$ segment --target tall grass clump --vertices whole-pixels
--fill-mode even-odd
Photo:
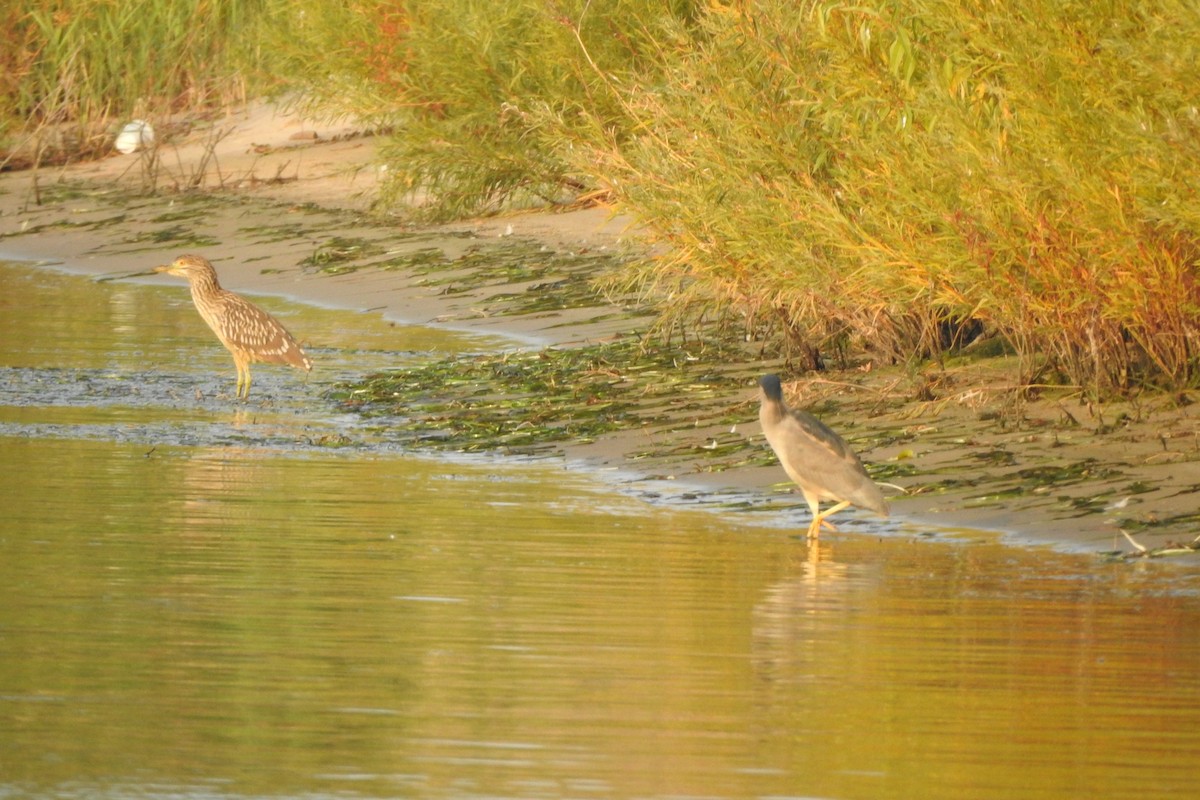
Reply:
[[[276,29],[273,49],[288,56],[278,66],[301,87],[311,110],[351,114],[391,131],[381,153],[388,166],[381,205],[406,205],[428,218],[445,218],[490,212],[527,203],[554,204],[573,201],[594,187],[592,171],[558,148],[563,130],[617,116],[616,97],[605,85],[606,79],[627,83],[631,74],[649,75],[656,66],[653,41],[662,25],[690,18],[700,4],[694,1],[610,0],[592,3],[585,0],[363,0],[348,4],[312,4],[298,0],[275,0],[282,26]],[[586,64],[581,41],[597,69]]]
[[[245,74],[253,74],[258,57],[254,35],[259,28],[265,0],[34,0],[6,5],[0,17],[0,158],[20,152],[31,160],[60,160],[97,153],[107,148],[115,121],[135,114],[148,117],[204,108],[246,98]]]
[[[954,348],[983,329],[1004,338],[1023,356],[1026,378],[1057,376],[1094,392],[1121,391],[1146,383],[1179,386],[1195,384],[1198,364],[1200,213],[1194,186],[1200,165],[1200,117],[1193,89],[1200,84],[1200,18],[1191,2],[1077,4],[1032,0],[998,6],[985,0],[839,3],[767,0],[712,9],[692,28],[658,40],[656,79],[627,88],[611,82],[625,116],[621,125],[602,120],[570,147],[668,249],[625,279],[663,304],[665,322],[722,312],[780,332],[816,367],[829,349],[858,344],[892,360],[926,356]]]

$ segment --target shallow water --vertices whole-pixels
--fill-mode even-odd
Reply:
[[[389,326],[367,317],[262,301],[314,346],[319,370],[307,384],[291,369],[256,368],[252,403],[232,404],[233,364],[195,316],[180,285],[109,284],[21,267],[0,267],[0,486],[0,797],[199,798],[290,797],[663,797],[975,798],[1194,797],[1200,782],[1200,570],[1183,560],[1130,565],[1001,544],[987,535],[896,528],[830,537],[813,547],[765,515],[657,504],[555,463],[415,456],[330,410],[319,393],[336,370],[399,365],[427,350],[486,346],[455,335]]]

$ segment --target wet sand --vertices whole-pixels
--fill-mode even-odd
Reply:
[[[613,308],[515,314],[494,313],[496,288],[474,284],[468,275],[452,290],[411,270],[357,268],[335,276],[297,265],[331,241],[357,242],[388,254],[437,247],[449,253],[475,242],[528,239],[563,253],[608,253],[639,246],[633,225],[602,208],[512,215],[416,230],[366,216],[380,174],[375,139],[348,124],[317,124],[261,104],[196,128],[188,139],[163,145],[156,168],[138,153],[60,169],[0,174],[0,256],[45,261],[74,271],[114,275],[144,270],[184,252],[198,252],[214,260],[226,287],[380,315],[397,322],[435,325],[495,334],[522,348],[595,342],[635,332],[647,322]],[[865,460],[889,466],[887,481],[912,492],[890,489],[896,528],[914,536],[932,527],[997,530],[1017,541],[1093,551],[1135,551],[1118,529],[1125,528],[1146,548],[1191,543],[1200,533],[1200,419],[1190,396],[1153,396],[1098,406],[1066,391],[1044,391],[1035,400],[1017,402],[1010,383],[1015,372],[994,359],[955,366],[826,373],[803,378],[787,388],[794,404],[818,407],[824,420],[854,439],[879,443],[861,453]],[[629,458],[644,447],[646,431],[632,430],[563,449],[564,456],[594,466],[657,473],[683,486],[782,493],[787,490],[778,467],[743,467],[714,472],[687,456],[649,465]],[[747,386],[714,404],[744,421],[733,428],[696,418],[687,434],[698,448],[720,436],[747,436],[760,443],[755,387]],[[64,190],[76,184],[112,191],[110,197]],[[161,190],[154,196],[130,195],[151,181]],[[746,364],[748,373],[774,370],[776,363]],[[798,530],[808,513],[794,494]],[[178,189],[196,183],[201,193],[179,194]]]

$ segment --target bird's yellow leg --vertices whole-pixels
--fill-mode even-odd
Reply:
[[[811,495],[801,490],[810,508],[811,514],[811,521],[807,531],[807,538],[812,539],[819,538],[821,522],[823,518],[820,512],[820,503],[816,496]]]
[[[821,526],[823,525],[836,532],[837,528],[826,518],[852,505],[847,501],[843,501],[820,513],[819,514],[815,508],[812,522],[809,527],[808,534],[810,538],[819,538]]]
[[[248,361],[235,354],[234,358],[237,371],[236,399],[240,400],[248,398],[250,383],[250,378],[249,365]]]

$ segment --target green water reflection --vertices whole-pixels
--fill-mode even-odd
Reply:
[[[161,277],[142,278],[140,282],[96,280],[0,259],[0,351],[3,367],[92,371],[125,379],[125,392],[136,392],[140,383],[165,374],[178,382],[189,377],[187,397],[193,386],[208,395],[228,391],[235,374],[232,360],[195,311],[185,283]],[[278,298],[254,296],[253,300],[278,317],[311,352],[315,365],[310,384],[316,386],[373,369],[403,366],[417,354],[448,353],[498,346],[498,338],[417,326],[395,326],[375,314],[358,314],[297,305]],[[262,397],[305,392],[304,373],[260,364],[254,373],[256,387],[262,382]]]
[[[1132,565],[999,544],[984,536],[838,535],[814,546],[749,515],[649,505],[589,476],[545,464],[434,459],[364,450],[333,452],[292,447],[262,429],[317,426],[314,408],[292,407],[278,418],[217,403],[189,413],[149,401],[144,409],[198,429],[223,425],[243,431],[243,440],[194,446],[156,439],[163,428],[135,427],[121,437],[97,435],[88,425],[114,413],[90,403],[15,407],[0,397],[0,497],[0,797],[201,798],[286,797],[445,797],[1191,798],[1200,784],[1200,571],[1183,560]],[[54,435],[39,435],[39,409],[54,417]],[[136,420],[138,412],[122,405],[117,425]],[[8,367],[27,356],[1,351]]]
[[[80,784],[103,796],[138,796],[154,785],[200,795],[539,796],[612,796],[1023,797],[1185,797],[1194,792],[1200,711],[1197,580],[1172,568],[1145,570],[987,544],[845,537],[811,549],[785,533],[698,511],[652,509],[564,471],[362,456],[287,456],[229,449],[141,448],[86,441],[0,440],[5,469],[5,496],[15,499],[0,526],[0,723],[5,731],[0,760],[7,785],[50,796]]]

